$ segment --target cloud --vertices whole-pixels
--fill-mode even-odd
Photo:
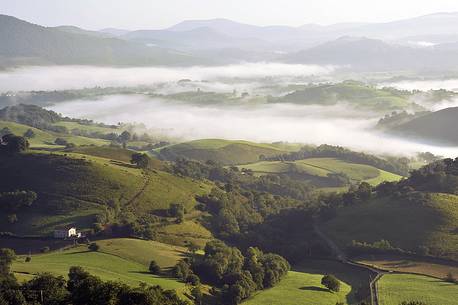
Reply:
[[[444,89],[458,92],[458,79],[448,79],[444,80],[407,80],[403,81],[395,82],[382,83],[381,86],[387,86],[407,90],[417,90],[426,91],[431,90]]]
[[[0,73],[0,92],[12,91],[55,90],[88,88],[97,86],[104,87],[119,87],[149,85],[168,82],[175,82],[181,79],[204,80],[215,80],[232,78],[245,79],[252,79],[269,77],[282,78],[290,78],[317,75],[327,75],[334,71],[336,67],[328,66],[285,64],[277,63],[248,63],[244,64],[210,67],[188,67],[178,68],[156,67],[134,68],[122,68],[78,66],[27,67],[4,71]]]
[[[421,151],[430,151],[437,154],[453,157],[456,153],[456,148],[443,148],[420,144],[376,133],[371,130],[377,119],[367,119],[364,114],[350,110],[344,103],[337,106],[306,106],[287,104],[277,104],[250,106],[199,106],[142,96],[117,96],[107,97],[96,101],[76,101],[59,104],[51,108],[56,111],[68,115],[96,120],[114,124],[121,122],[142,123],[155,131],[170,137],[186,140],[209,138],[240,139],[262,142],[285,141],[301,143],[339,145],[362,151],[379,154],[391,154],[412,155]]]

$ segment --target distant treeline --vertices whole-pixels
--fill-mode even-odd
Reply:
[[[56,126],[52,124],[64,121],[67,122],[75,122],[84,125],[91,125],[115,129],[117,128],[117,126],[111,125],[107,125],[99,123],[95,123],[91,120],[83,119],[76,119],[63,116],[53,111],[49,110],[33,105],[20,104],[15,106],[10,106],[0,109],[0,120],[16,122],[17,123],[26,125],[40,129],[52,131],[60,133],[66,133],[68,132],[66,128],[62,126]]]
[[[406,158],[387,157],[384,159],[371,155],[359,152],[355,152],[339,146],[334,146],[325,144],[317,147],[305,146],[298,151],[266,158],[263,160],[272,161],[294,161],[317,157],[335,158],[350,162],[369,165],[390,172],[405,176],[409,175],[409,165],[408,167],[409,160]]]

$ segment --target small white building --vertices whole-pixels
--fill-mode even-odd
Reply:
[[[60,227],[55,229],[54,232],[54,238],[64,239],[69,238],[75,237],[77,238],[81,237],[81,233],[78,233],[76,229],[77,228],[72,226],[68,226],[66,227]]]

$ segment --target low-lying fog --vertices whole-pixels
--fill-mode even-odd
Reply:
[[[335,71],[335,67],[329,66],[305,65],[273,63],[248,63],[246,64],[221,66],[213,67],[191,67],[181,68],[159,67],[133,68],[121,68],[78,66],[32,67],[19,68],[0,72],[0,92],[14,91],[79,89],[97,87],[129,87],[147,85],[168,82],[176,82],[183,79],[188,79],[200,81],[207,80],[250,79],[272,77],[286,81],[291,78],[323,75],[327,75]]]
[[[364,114],[351,110],[344,104],[337,106],[304,106],[288,104],[276,104],[252,106],[199,106],[143,96],[130,96],[111,96],[98,100],[75,101],[59,104],[50,108],[58,112],[70,116],[92,119],[98,121],[114,124],[121,122],[143,123],[149,128],[173,138],[184,139],[220,138],[231,139],[242,139],[263,142],[283,141],[303,143],[340,145],[360,150],[376,153],[409,155],[421,151],[430,151],[437,154],[452,156],[457,153],[456,148],[442,148],[410,142],[376,133],[369,129],[375,125],[377,118],[368,118]]]
[[[402,140],[377,133],[372,130],[380,116],[351,110],[350,106],[343,104],[336,106],[306,106],[282,104],[265,104],[253,106],[201,106],[149,97],[145,95],[115,95],[93,100],[83,100],[60,103],[50,108],[69,117],[89,118],[99,122],[112,123],[124,122],[143,123],[150,128],[168,137],[183,140],[206,138],[242,139],[265,142],[282,141],[319,144],[332,144],[375,153],[412,154],[421,151],[430,151],[439,155],[453,156],[457,154],[457,149],[435,147]],[[154,93],[168,93],[186,90],[193,91],[197,88],[207,91],[230,92],[235,89],[239,92],[243,90],[258,94],[277,94],[272,88],[297,83],[319,82],[337,80],[339,69],[331,66],[295,65],[272,63],[251,63],[216,67],[199,67],[177,68],[157,67],[137,68],[84,67],[78,66],[28,67],[0,72],[0,92],[17,91],[78,89],[98,87],[125,87],[152,86]],[[423,89],[439,88],[454,89],[458,87],[458,79],[438,82],[403,82],[390,84],[396,87],[410,89]],[[178,86],[177,81],[189,78],[193,82],[183,82]]]

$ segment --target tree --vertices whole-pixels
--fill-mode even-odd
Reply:
[[[100,246],[96,243],[95,242],[91,243],[88,247],[88,249],[95,252],[99,250],[100,248]]]
[[[160,273],[161,269],[160,267],[155,260],[150,261],[149,270],[151,273],[156,275]]]
[[[185,281],[192,272],[189,264],[183,260],[181,260],[174,266],[173,271],[173,275],[177,278],[181,279],[181,280]]]
[[[1,249],[0,250],[0,276],[3,275],[9,275],[11,272],[11,266],[12,262],[16,259],[16,255],[14,251],[14,250],[7,248],[3,248]]]
[[[16,136],[12,134],[8,134],[3,136],[1,141],[0,142],[4,144],[0,146],[0,150],[11,154],[18,153],[25,151],[29,148],[29,143],[26,138],[18,136]]]
[[[201,305],[202,303],[203,298],[203,294],[201,290],[200,286],[196,286],[191,289],[191,296],[193,297],[195,305]]]
[[[326,275],[322,278],[321,283],[323,285],[331,291],[335,292],[339,292],[340,290],[340,281],[333,275]]]
[[[196,286],[200,285],[200,279],[197,275],[193,274],[191,274],[186,278],[186,282],[194,286]]]
[[[124,131],[124,133],[123,131],[119,137],[118,136],[118,141],[121,143],[125,143],[131,140],[131,135],[128,131]]]
[[[61,276],[55,276],[49,273],[43,273],[38,275],[24,285],[23,289],[25,290],[24,292],[26,300],[33,304],[54,305],[58,305],[65,304],[69,294],[66,288],[66,280]]]
[[[62,138],[56,138],[54,142],[56,145],[60,145],[64,146],[68,145],[68,141],[66,139]]]
[[[7,127],[5,127],[1,129],[0,132],[0,137],[2,137],[6,135],[13,134],[11,130]]]
[[[30,139],[35,137],[36,136],[35,133],[32,129],[29,129],[22,135],[26,138]]]
[[[147,169],[149,165],[150,161],[150,157],[147,155],[143,153],[135,153],[131,155],[131,159],[130,163],[138,165],[136,166],[143,169]]]
[[[194,254],[201,249],[199,245],[192,241],[190,241],[189,243],[188,241],[187,247],[188,251],[192,253],[193,254]]]
[[[176,217],[178,222],[180,223],[183,222],[184,218],[185,210],[183,204],[179,203],[172,203],[169,208],[168,213],[170,217]]]

